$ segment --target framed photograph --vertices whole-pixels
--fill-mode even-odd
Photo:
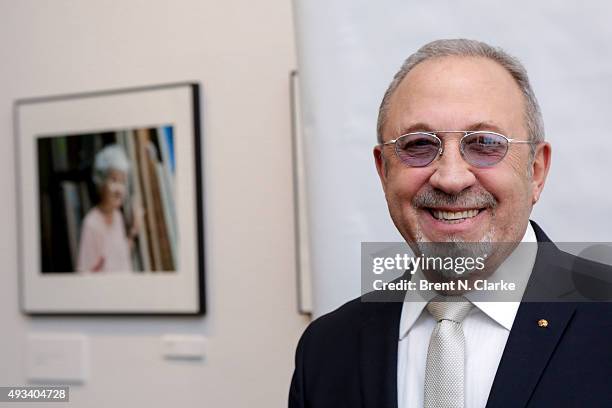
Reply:
[[[308,212],[308,206],[306,182],[306,172],[304,137],[302,131],[299,77],[298,71],[290,71],[290,97],[292,132],[293,183],[294,189],[294,213],[296,252],[295,257],[296,261],[298,312],[305,315],[312,315],[312,273],[311,266],[309,221],[307,216]]]
[[[121,90],[18,100],[15,104],[15,117],[19,268],[20,272],[22,310],[29,314],[202,314],[205,310],[204,279],[203,204],[199,115],[199,86],[191,82]]]

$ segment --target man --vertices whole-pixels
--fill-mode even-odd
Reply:
[[[612,406],[612,308],[610,303],[578,302],[526,302],[527,296],[543,288],[571,298],[575,288],[568,289],[567,282],[575,280],[576,272],[610,273],[605,267],[577,259],[543,243],[551,241],[537,225],[528,218],[544,187],[551,160],[551,147],[545,140],[540,110],[523,65],[500,49],[472,40],[441,40],[427,44],[407,59],[384,95],[379,114],[378,144],[374,149],[375,162],[393,222],[407,243],[418,251],[424,242],[515,243],[509,251],[493,250],[497,275],[502,269],[528,283],[522,302],[477,302],[464,292],[457,302],[442,302],[439,297],[428,302],[413,301],[409,290],[403,302],[375,303],[357,299],[314,321],[304,333],[298,345],[289,401],[290,408],[323,407],[481,407]],[[537,254],[517,256],[516,245],[538,240]],[[426,271],[418,271],[418,275],[433,279]]]

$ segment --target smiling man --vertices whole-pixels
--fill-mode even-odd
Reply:
[[[545,140],[540,110],[523,65],[500,49],[473,40],[441,40],[427,44],[407,59],[384,95],[379,114],[378,143],[374,150],[375,162],[394,225],[415,253],[426,253],[427,243],[485,246],[489,253],[487,274],[508,274],[529,288],[514,302],[478,302],[472,293],[440,293],[424,302],[408,291],[401,302],[369,303],[364,296],[313,322],[302,336],[296,354],[296,366],[289,397],[289,407],[442,407],[603,406],[612,402],[612,347],[612,313],[608,303],[550,302],[526,302],[528,296],[542,281],[565,296],[574,291],[555,283],[571,280],[579,272],[609,273],[609,269],[577,260],[555,248],[539,249],[550,239],[528,218],[544,187],[551,160],[551,147]],[[518,252],[517,245],[538,240],[537,251]],[[417,271],[413,278],[435,280],[431,270]]]
[[[449,56],[426,60],[414,66],[397,85],[392,87],[382,104],[379,131],[381,144],[375,148],[375,158],[393,221],[406,241],[446,241],[450,235],[470,242],[484,239],[509,242],[520,240],[527,226],[529,215],[542,190],[550,160],[550,145],[542,141],[541,132],[530,136],[525,120],[527,104],[516,81],[508,71],[496,61],[483,57]],[[540,114],[534,98],[528,108]],[[535,157],[530,160],[530,143],[535,144]],[[533,177],[526,177],[532,168]],[[481,131],[471,136],[469,132]]]

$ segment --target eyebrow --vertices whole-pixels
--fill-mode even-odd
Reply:
[[[505,134],[503,129],[491,122],[484,121],[472,124],[463,129],[435,129],[426,123],[424,122],[420,122],[404,127],[400,127],[399,130],[398,136],[403,135],[408,133],[419,132],[430,132],[452,130],[478,131],[485,130],[489,130],[494,131],[498,133]]]

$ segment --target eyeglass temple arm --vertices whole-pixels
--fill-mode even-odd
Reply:
[[[380,143],[379,146],[383,146],[395,144],[396,143],[398,139],[393,139],[391,140],[390,140],[386,142]]]
[[[507,139],[509,143],[529,144],[538,144],[541,142],[535,141],[528,141],[513,139]]]

